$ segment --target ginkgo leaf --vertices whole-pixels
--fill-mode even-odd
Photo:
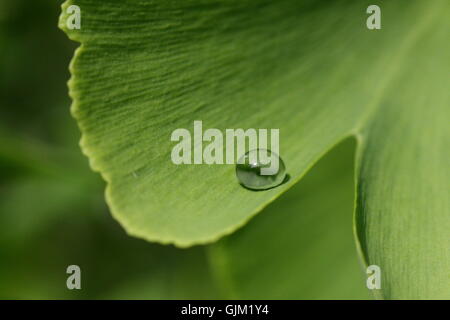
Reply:
[[[106,197],[113,214],[130,234],[150,240],[182,246],[211,242],[234,231],[301,178],[310,167],[328,150],[348,136],[357,136],[357,192],[356,225],[359,247],[365,263],[381,266],[383,278],[380,296],[390,298],[441,298],[450,296],[448,273],[450,268],[449,209],[450,205],[448,160],[449,150],[449,46],[448,37],[450,4],[447,0],[417,1],[398,0],[390,2],[294,0],[177,0],[163,1],[69,0],[63,6],[60,25],[72,39],[81,43],[71,64],[70,93],[73,99],[73,113],[83,133],[81,144],[94,169],[100,172],[108,184]],[[241,187],[237,182],[233,165],[175,165],[170,157],[174,143],[169,139],[176,128],[192,129],[193,120],[202,120],[205,127],[223,130],[227,128],[276,128],[280,130],[281,155],[291,179],[281,186],[262,192],[254,192]],[[382,11],[381,30],[369,30],[366,26],[368,4],[378,4]],[[67,10],[72,4],[81,8],[81,29],[70,29],[66,24],[71,15]]]

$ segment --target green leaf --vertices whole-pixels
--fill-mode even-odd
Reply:
[[[348,141],[338,147],[323,159],[297,184],[266,208],[245,227],[215,244],[210,249],[210,257],[220,283],[225,288],[227,295],[235,299],[367,299],[369,296],[358,259],[352,234],[352,210],[354,201],[352,156],[355,144]]]
[[[349,136],[357,137],[357,197],[356,224],[359,247],[366,265],[378,264],[382,271],[382,290],[378,296],[388,298],[449,298],[448,272],[450,268],[449,213],[449,114],[448,73],[450,61],[448,36],[450,3],[446,0],[420,1],[388,1],[238,0],[105,1],[77,0],[64,3],[60,24],[72,40],[82,42],[71,65],[70,93],[73,99],[73,113],[83,133],[81,145],[95,170],[99,171],[108,183],[106,197],[112,212],[130,234],[150,240],[185,246],[213,241],[234,231],[298,181],[319,158],[340,141]],[[280,187],[263,192],[254,192],[244,189],[237,183],[232,166],[174,165],[170,159],[172,130],[191,127],[194,120],[202,120],[206,128],[280,128],[281,154],[292,179]],[[382,30],[366,29],[366,9],[371,3],[382,7]],[[75,3],[82,9],[82,26],[80,30],[68,30],[66,7]]]

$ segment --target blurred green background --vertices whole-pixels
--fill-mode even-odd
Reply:
[[[150,243],[129,237],[109,213],[103,197],[104,184],[98,175],[90,170],[87,158],[82,155],[78,145],[80,134],[70,114],[66,83],[69,78],[68,65],[77,44],[70,41],[57,27],[61,1],[49,0],[0,0],[0,299],[101,299],[105,298],[138,299],[268,298],[277,299],[368,299],[363,271],[358,262],[352,232],[353,182],[353,141],[347,141],[330,153],[297,185],[267,208],[241,230],[211,246],[196,247],[184,250]],[[81,266],[81,290],[67,290],[66,285],[66,267],[73,264]]]

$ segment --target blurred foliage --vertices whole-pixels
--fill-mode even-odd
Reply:
[[[320,186],[333,176],[331,168],[342,165],[342,159],[348,160],[353,155],[353,145],[342,148],[316,170],[312,178],[308,178],[264,211],[259,218],[235,235],[228,237],[216,247],[196,247],[186,250],[153,244],[127,236],[124,231],[110,215],[104,202],[103,194],[104,184],[97,174],[90,171],[88,162],[78,148],[79,132],[70,116],[66,85],[69,75],[67,68],[75,47],[56,26],[61,3],[52,1],[2,0],[0,4],[0,268],[0,298],[15,299],[81,299],[101,298],[142,299],[259,297],[290,298],[320,297],[337,298],[366,298],[362,280],[351,236],[352,178],[352,167],[345,167],[345,177],[337,179],[329,188],[322,191]],[[338,189],[344,187],[337,195],[344,193],[333,212],[339,217],[347,216],[339,225],[346,225],[342,232],[330,235],[334,243],[333,250],[338,247],[345,253],[347,263],[332,277],[322,278],[324,268],[314,271],[316,262],[323,266],[328,260],[314,260],[322,254],[334,257],[342,251],[317,253],[306,264],[309,271],[306,275],[299,271],[305,255],[298,256],[285,274],[281,265],[282,253],[267,266],[263,261],[267,243],[257,247],[252,239],[255,226],[262,225],[261,232],[265,233],[267,224],[281,230],[287,227],[276,218],[277,213],[294,214],[296,210],[311,210],[304,220],[291,221],[292,228],[314,219],[316,224],[308,224],[308,228],[318,227],[323,216],[317,215],[313,206],[304,203],[298,192],[317,192],[314,201]],[[216,249],[228,245],[232,256],[240,251],[235,246],[244,238],[249,241],[243,243],[241,255],[234,257],[240,266],[236,269],[223,270]],[[66,289],[66,267],[72,264],[80,265],[82,272],[82,291]],[[294,243],[280,251],[296,257],[295,248],[315,250],[314,238],[310,238],[311,243]],[[245,268],[246,262],[260,266],[251,278]],[[273,272],[275,276],[264,284],[259,279]],[[219,270],[213,277],[209,262]],[[330,231],[317,228],[311,234]],[[276,243],[268,253],[278,252]],[[280,239],[272,238],[281,245],[287,245]],[[330,208],[319,206],[321,212]],[[260,284],[252,287],[252,281]]]

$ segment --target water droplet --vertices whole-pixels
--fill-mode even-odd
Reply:
[[[286,176],[284,161],[275,153],[265,149],[256,149],[248,152],[239,159],[236,168],[236,175],[241,185],[249,189],[256,190],[264,190],[276,187],[283,183]]]

